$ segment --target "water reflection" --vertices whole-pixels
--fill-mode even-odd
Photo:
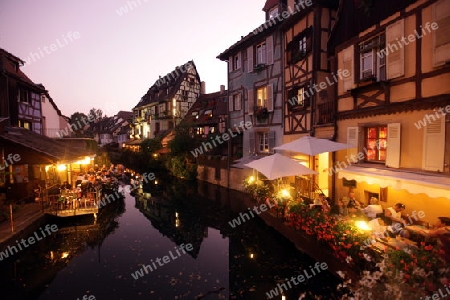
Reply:
[[[308,256],[300,253],[293,245],[256,218],[233,229],[228,223],[242,210],[238,200],[241,194],[211,185],[160,179],[158,185],[151,183],[143,189],[152,195],[148,198],[126,196],[125,200],[119,200],[107,205],[97,220],[86,218],[70,222],[65,221],[58,224],[59,232],[0,264],[0,277],[1,299],[78,299],[87,293],[99,299],[266,299],[266,293],[288,278],[302,274],[302,270],[316,263]],[[309,293],[308,299],[314,299],[312,295],[320,295],[326,299],[339,299],[334,296],[338,281],[330,273],[324,272],[285,292],[286,299],[297,299],[301,293]],[[161,258],[176,247],[188,243],[194,245],[192,251],[135,280],[131,274],[157,258]]]

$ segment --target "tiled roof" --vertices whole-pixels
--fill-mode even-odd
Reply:
[[[195,102],[189,110],[184,119],[184,121],[192,124],[199,125],[209,125],[218,124],[220,121],[218,116],[223,116],[227,115],[228,110],[227,91],[222,92],[218,92],[206,94],[201,94],[197,101]],[[211,110],[212,116],[204,113],[209,110]]]
[[[165,102],[172,98],[179,89],[181,84],[187,75],[187,73],[184,66],[186,66],[189,64],[196,69],[195,63],[192,61],[188,61],[186,64],[178,66],[171,72],[166,75],[159,78],[155,82],[149,89],[146,94],[142,97],[140,101],[134,108],[142,107],[151,103],[156,103]],[[197,79],[200,81],[200,78]]]
[[[4,68],[6,74],[17,79],[42,92],[46,91],[44,90],[42,86],[39,85],[34,83],[25,73],[20,70],[20,66],[24,64],[24,61],[8,52],[5,50],[0,48],[0,56],[1,56],[5,57],[7,61],[3,64],[3,68]],[[15,68],[17,64],[18,68]],[[6,62],[9,61],[10,63]]]

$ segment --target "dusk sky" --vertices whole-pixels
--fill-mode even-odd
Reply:
[[[84,0],[72,1],[50,0],[0,0],[0,47],[30,63],[21,69],[36,83],[43,83],[64,115],[68,116],[77,111],[87,113],[91,107],[101,108],[109,117],[121,110],[131,110],[156,80],[169,72],[193,58],[202,81],[206,82],[206,93],[218,91],[221,84],[227,85],[227,64],[217,59],[217,55],[264,22],[264,0],[232,0],[222,1],[200,0],[185,1],[125,0]]]

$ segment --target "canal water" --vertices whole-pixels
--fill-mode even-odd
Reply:
[[[241,206],[239,199],[242,194],[205,183],[177,182],[172,179],[168,184],[151,182],[145,189],[151,198],[134,197],[124,188],[124,197],[105,206],[95,221],[91,216],[67,220],[49,219],[48,224],[57,224],[59,231],[0,262],[0,299],[75,299],[122,299],[126,300],[139,299],[270,299],[266,293],[280,285],[287,299],[339,299],[337,293],[338,279],[326,270],[318,272],[313,277],[310,269],[316,262],[307,255],[299,251],[288,241],[256,217],[233,228],[228,222],[237,217],[245,208]],[[304,274],[305,270],[312,277],[299,284],[287,284],[286,279]],[[146,273],[142,268],[147,264]],[[272,299],[282,299],[280,295]]]

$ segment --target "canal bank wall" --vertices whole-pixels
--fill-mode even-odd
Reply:
[[[225,168],[221,168],[220,164],[216,164],[216,166],[214,166],[199,164],[197,168],[197,180],[208,182],[225,188],[232,189],[238,191],[245,192],[244,190],[243,183],[244,179],[253,174],[253,170],[248,168],[244,169],[234,168],[230,168],[229,171]]]
[[[344,272],[347,279],[352,279],[352,282],[358,281],[360,271],[336,258],[331,250],[319,243],[315,240],[292,227],[286,225],[283,220],[272,215],[267,211],[255,215],[261,219],[265,224],[273,229],[295,245],[298,250],[307,254],[318,262],[324,262],[328,265],[328,269],[337,277],[340,278],[338,271]],[[248,212],[248,209],[258,205],[254,199],[247,193],[234,189],[225,189],[218,184],[214,185],[208,185],[208,188],[199,188],[199,194],[208,199],[213,199],[217,194],[214,189],[224,189],[223,193],[227,194],[228,200],[226,202],[234,212]],[[208,181],[202,181],[204,182],[213,183]],[[242,186],[242,181],[239,182]],[[245,226],[245,224],[239,226]]]

